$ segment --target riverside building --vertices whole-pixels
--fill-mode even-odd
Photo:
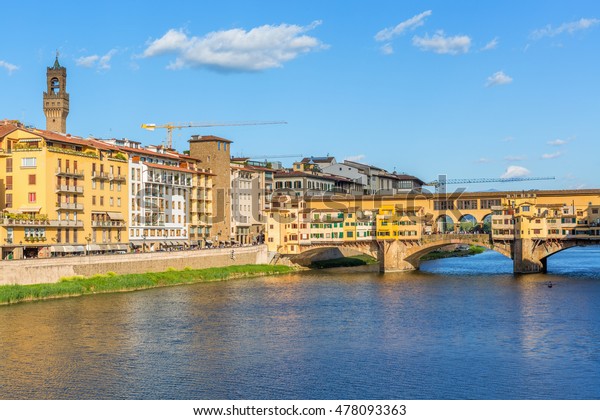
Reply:
[[[127,184],[126,175],[128,167],[126,153],[96,140],[25,127],[15,122],[5,122],[0,127],[0,206],[2,210],[0,237],[3,258],[44,257],[55,255],[74,255],[88,252],[101,253],[127,250],[128,236],[126,228],[127,206]]]

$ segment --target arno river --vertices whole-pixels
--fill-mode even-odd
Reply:
[[[101,295],[0,307],[0,399],[472,399],[599,399],[600,391],[600,248],[584,248],[566,251],[550,258],[548,275],[513,276],[511,261],[493,252],[470,257],[425,262],[420,272],[381,275],[376,273],[324,271],[159,289],[132,293]]]

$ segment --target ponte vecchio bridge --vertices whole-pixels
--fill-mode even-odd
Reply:
[[[359,252],[377,257],[381,272],[387,272],[418,269],[421,257],[434,250],[452,244],[480,245],[496,251],[512,259],[515,273],[537,273],[546,271],[548,257],[565,249],[577,246],[600,245],[600,189],[587,190],[549,190],[435,194],[427,192],[389,196],[341,196],[335,195],[300,197],[282,195],[274,197],[268,223],[267,242],[270,250],[289,257],[294,261],[307,260],[328,249]]]

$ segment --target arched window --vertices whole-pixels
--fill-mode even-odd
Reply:
[[[50,86],[52,93],[57,94],[60,92],[60,83],[58,79],[59,78],[53,78],[54,79],[51,79]]]

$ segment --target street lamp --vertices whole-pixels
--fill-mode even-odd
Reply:
[[[90,234],[88,234],[85,238],[85,239],[87,242],[86,254],[89,256],[90,252],[90,248],[89,247],[91,239],[92,239]]]

